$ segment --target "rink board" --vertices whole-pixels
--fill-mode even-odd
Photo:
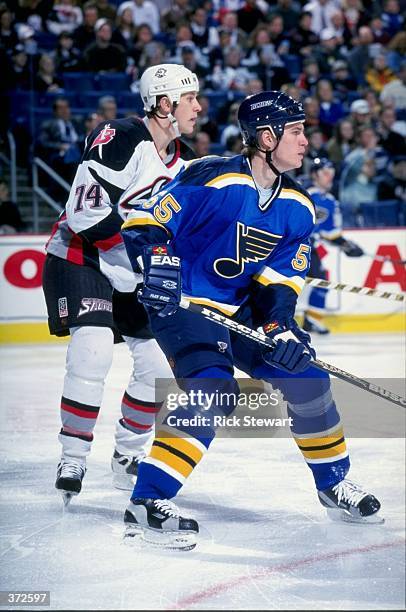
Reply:
[[[48,334],[46,308],[41,283],[47,235],[24,235],[0,236],[1,290],[0,313],[0,343],[65,342]],[[330,312],[326,321],[331,330],[340,333],[388,332],[400,332],[405,330],[404,303],[329,291],[327,305]],[[348,258],[336,248],[326,246],[327,254],[323,260],[332,280],[394,292],[406,291],[406,267],[388,262],[378,262],[367,256],[355,259]],[[405,228],[362,230],[347,230],[345,236],[356,242],[369,254],[387,255],[394,259],[402,259],[406,257]],[[298,305],[299,312],[304,309],[309,288],[305,288]]]

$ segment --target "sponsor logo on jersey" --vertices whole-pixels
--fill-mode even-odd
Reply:
[[[151,265],[154,266],[154,265],[161,266],[165,266],[165,265],[179,268],[180,266],[180,258],[176,256],[160,255],[152,255],[151,258]]]
[[[116,134],[116,130],[110,127],[110,124],[106,124],[105,126],[97,136],[93,142],[90,148],[91,149],[97,146],[102,146],[112,141]]]
[[[63,318],[68,316],[68,308],[67,299],[66,297],[62,297],[58,299],[58,306],[59,318]]]
[[[264,260],[269,256],[282,237],[283,236],[275,234],[249,226],[245,226],[242,222],[237,222],[236,231],[236,255],[235,259],[229,258],[219,258],[215,260],[213,267],[217,274],[224,278],[235,278],[244,272],[245,264],[251,262],[255,263],[259,261]]]
[[[81,306],[79,310],[78,317],[89,313],[99,311],[103,311],[112,312],[112,302],[110,301],[98,298],[82,298],[81,302]]]

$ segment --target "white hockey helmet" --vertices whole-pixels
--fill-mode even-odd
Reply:
[[[199,84],[197,76],[188,69],[181,65],[173,64],[161,64],[146,69],[141,78],[140,83],[140,93],[144,106],[144,110],[148,112],[152,111],[157,105],[157,98],[164,95],[168,97],[172,104],[178,103],[182,94],[189,92],[199,92]]]

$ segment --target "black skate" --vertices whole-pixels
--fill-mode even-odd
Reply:
[[[57,476],[55,484],[55,487],[62,492],[65,507],[69,504],[72,498],[80,493],[82,486],[82,481],[86,471],[85,463],[79,460],[67,459],[61,459],[57,469]]]
[[[331,519],[358,523],[384,523],[384,518],[377,514],[381,506],[380,502],[372,495],[362,490],[363,489],[345,478],[344,480],[332,487],[323,491],[318,491],[318,496],[321,504],[327,508],[327,512]]]
[[[135,485],[139,467],[139,463],[143,460],[144,456],[139,457],[135,457],[128,455],[122,455],[116,449],[110,463],[113,473],[113,485],[119,489],[132,491]]]
[[[126,526],[126,531],[124,537],[127,542],[135,541],[139,538],[150,545],[166,549],[185,550],[192,550],[196,545],[196,535],[199,531],[198,523],[193,519],[187,519],[180,516],[177,506],[169,500],[149,499],[138,498],[131,501],[124,515],[124,522]]]
[[[326,335],[330,333],[330,330],[325,326],[318,320],[314,318],[309,315],[305,315],[302,327],[304,330],[310,333],[316,333],[322,335]]]

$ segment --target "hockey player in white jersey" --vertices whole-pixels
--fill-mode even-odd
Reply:
[[[145,449],[153,432],[155,416],[160,407],[160,398],[155,397],[154,379],[171,377],[172,373],[163,354],[149,331],[146,312],[136,299],[136,286],[142,279],[135,276],[127,256],[120,232],[123,220],[135,201],[150,197],[176,175],[193,153],[179,138],[181,134],[192,135],[200,107],[197,97],[199,86],[196,75],[181,65],[165,64],[148,68],[141,77],[140,90],[146,114],[144,119],[129,118],[100,123],[89,136],[64,210],[54,227],[46,248],[47,254],[44,270],[43,285],[47,306],[50,333],[59,336],[70,334],[61,402],[62,427],[59,436],[63,453],[57,471],[56,488],[61,490],[66,502],[79,493],[86,470],[86,459],[90,452],[94,428],[102,400],[104,383],[112,361],[114,340],[121,334],[128,344],[133,360],[133,371],[122,401],[122,416],[116,426],[114,454],[112,460],[113,477],[116,487],[132,489],[140,460],[145,456]]]

